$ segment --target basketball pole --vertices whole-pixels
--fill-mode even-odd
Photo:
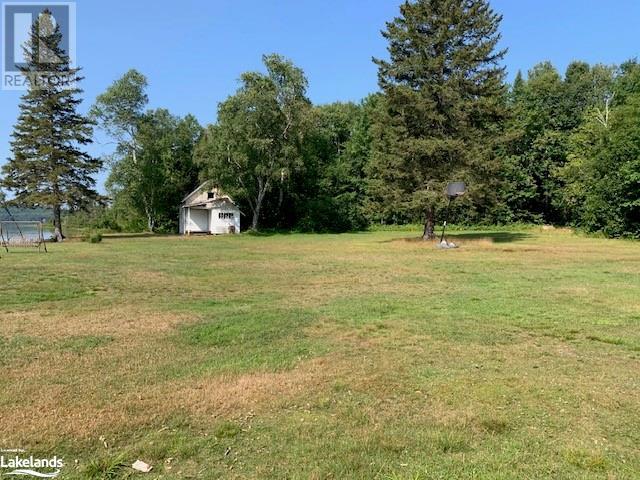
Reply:
[[[442,243],[444,239],[445,232],[448,220],[449,210],[451,204],[452,198],[453,197],[449,196],[445,214],[445,220],[443,226],[442,235],[441,233],[440,243]]]
[[[442,249],[457,248],[458,246],[445,240],[446,227],[447,227],[451,204],[454,199],[465,194],[466,186],[464,182],[452,182],[446,185],[446,195],[448,200],[445,212],[445,218],[439,243],[435,246]]]

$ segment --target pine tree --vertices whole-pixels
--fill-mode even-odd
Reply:
[[[33,24],[29,42],[24,46],[27,62],[20,72],[26,77],[28,89],[21,99],[19,116],[13,132],[11,144],[12,156],[2,169],[4,175],[0,184],[14,194],[13,203],[26,206],[44,206],[52,209],[56,240],[63,241],[61,214],[63,208],[75,209],[84,207],[99,197],[95,189],[95,181],[92,176],[101,168],[101,161],[88,155],[80,148],[92,142],[92,124],[76,110],[81,101],[77,96],[83,92],[76,84],[83,79],[78,75],[79,69],[70,67],[70,59],[60,46],[62,37],[58,26],[54,26],[51,13],[46,9]]]
[[[512,97],[517,97],[522,94],[525,85],[525,81],[522,74],[521,70],[518,70],[515,77],[512,88]]]
[[[496,137],[497,126],[504,113],[505,94],[504,69],[499,64],[506,51],[497,49],[501,16],[493,12],[486,0],[417,0],[400,6],[401,16],[388,23],[383,35],[389,42],[389,61],[373,59],[379,68],[379,84],[384,94],[386,107],[373,129],[374,143],[371,164],[370,195],[384,208],[394,207],[396,216],[419,215],[425,219],[424,239],[433,238],[436,206],[443,200],[446,183],[452,180],[468,180],[473,187],[481,185],[480,179],[490,177],[495,169],[491,145]]]

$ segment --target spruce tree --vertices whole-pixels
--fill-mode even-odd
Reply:
[[[4,176],[0,181],[0,185],[13,193],[12,203],[32,207],[39,206],[51,208],[53,212],[55,235],[58,241],[63,240],[61,213],[63,208],[75,209],[84,207],[98,198],[93,176],[101,167],[101,161],[88,155],[81,148],[92,142],[92,123],[76,111],[81,101],[78,97],[82,92],[76,84],[83,79],[78,75],[79,69],[71,67],[68,55],[60,46],[62,38],[59,27],[55,26],[50,11],[46,10],[33,23],[30,39],[24,47],[27,63],[20,69],[27,82],[27,90],[21,99],[19,116],[13,132],[11,144],[12,156],[2,168]]]
[[[486,0],[417,0],[405,3],[400,7],[401,15],[388,23],[383,35],[388,41],[389,60],[373,59],[379,69],[379,84],[384,95],[386,106],[372,129],[374,145],[370,167],[370,196],[379,203],[381,209],[393,208],[395,218],[406,218],[419,216],[425,220],[424,239],[433,238],[436,207],[443,201],[447,181],[466,180],[478,191],[483,179],[490,178],[495,170],[491,143],[497,138],[498,124],[504,114],[505,93],[504,70],[500,63],[506,51],[497,49],[501,16],[493,12]]]

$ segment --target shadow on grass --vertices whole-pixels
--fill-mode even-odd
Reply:
[[[366,234],[371,232],[368,230],[357,230],[335,231],[328,230],[326,231],[321,230],[315,231],[297,230],[267,230],[253,231],[249,230],[241,233],[243,235],[248,236],[263,237],[295,235],[319,236],[326,235],[343,235]]]
[[[289,235],[294,232],[288,230],[267,229],[263,230],[247,230],[241,233],[242,235],[252,237],[270,237],[280,235]]]
[[[176,237],[179,235],[172,233],[158,233],[142,232],[140,233],[111,233],[103,234],[103,239],[122,239],[145,238],[159,238]],[[74,237],[75,239],[79,239],[81,237]]]
[[[479,232],[455,233],[447,234],[445,236],[450,240],[462,240],[460,241],[469,240],[489,240],[495,243],[508,243],[520,241],[531,237],[530,234],[519,232]]]
[[[519,232],[504,232],[458,232],[446,233],[445,237],[448,241],[452,241],[455,243],[469,241],[488,241],[492,243],[508,243],[520,241],[530,237],[530,234]],[[380,241],[379,243],[390,243],[399,241],[408,242],[423,242],[423,237],[398,238]],[[434,240],[424,242],[426,244],[430,243],[434,244],[440,241],[440,234],[438,234]]]

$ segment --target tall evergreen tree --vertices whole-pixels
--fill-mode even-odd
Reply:
[[[386,108],[374,129],[374,150],[371,166],[371,194],[380,204],[425,217],[424,239],[433,238],[436,207],[443,200],[446,183],[453,179],[476,180],[472,185],[480,185],[479,179],[490,177],[494,169],[490,143],[496,139],[495,131],[504,111],[505,90],[504,69],[499,63],[506,51],[497,49],[501,16],[493,12],[486,0],[416,0],[400,6],[401,16],[388,23],[383,35],[389,42],[390,60],[374,60],[379,68],[379,84],[385,96]]]
[[[101,161],[88,155],[81,148],[92,142],[92,124],[76,110],[81,101],[78,97],[83,91],[76,84],[83,79],[79,75],[79,69],[71,67],[68,55],[61,47],[62,36],[59,27],[55,25],[50,11],[45,10],[34,22],[25,50],[26,65],[21,68],[21,73],[26,77],[28,88],[19,105],[20,113],[12,135],[11,149],[13,155],[3,167],[3,176],[0,185],[14,194],[13,203],[29,206],[44,206],[52,208],[56,240],[62,241],[64,237],[61,224],[61,213],[63,208],[75,209],[84,207],[98,198],[93,176],[101,167]]]

